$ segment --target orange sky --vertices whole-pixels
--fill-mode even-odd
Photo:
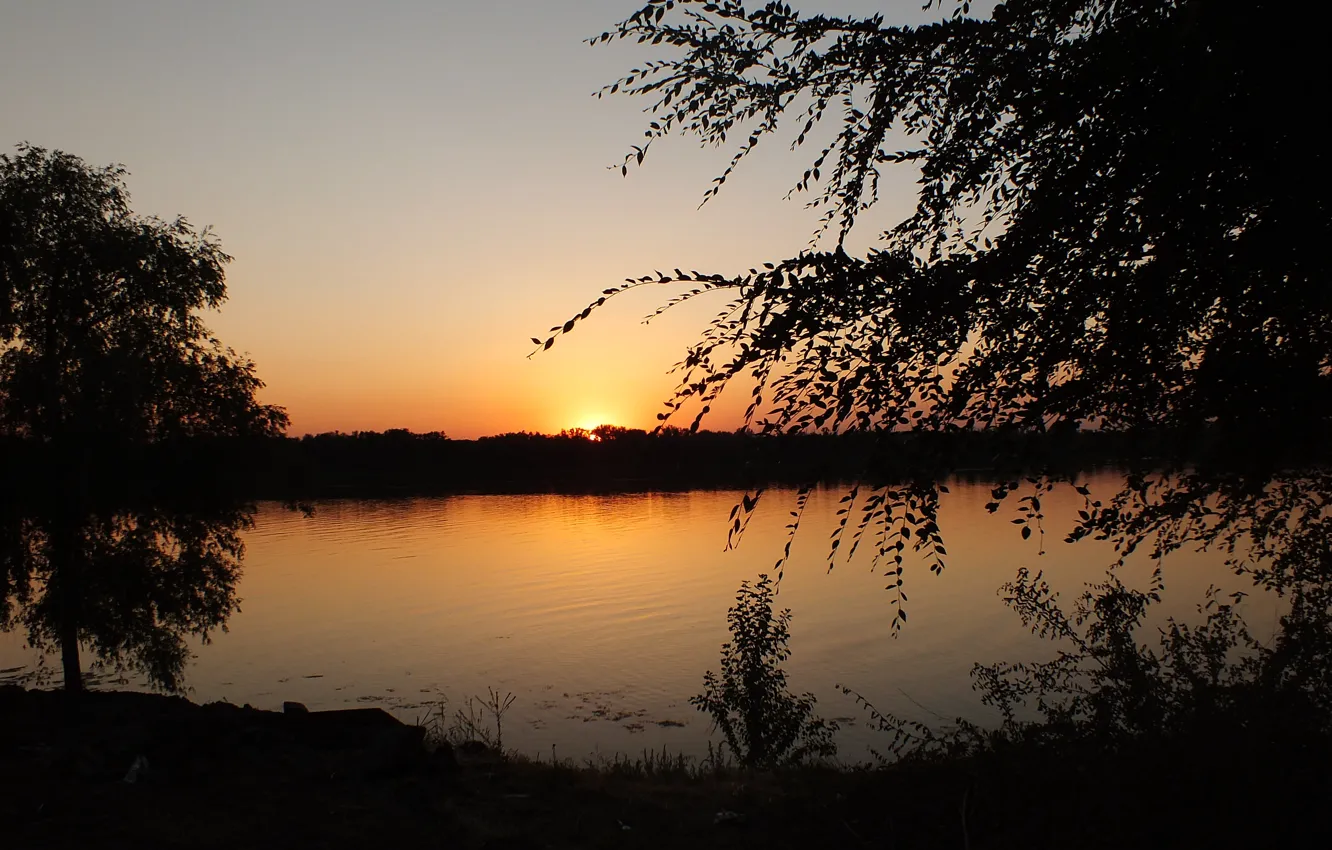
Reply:
[[[0,77],[24,82],[0,90],[0,145],[25,141],[78,154],[94,164],[125,163],[136,210],[213,226],[235,261],[229,271],[230,302],[209,322],[224,342],[253,356],[268,386],[264,400],[288,407],[294,433],[403,427],[463,438],[515,430],[553,431],[605,422],[649,428],[674,382],[665,372],[721,304],[714,301],[641,325],[663,291],[639,291],[606,308],[550,351],[529,360],[530,341],[627,277],[675,267],[730,274],[801,250],[815,226],[817,215],[782,197],[817,151],[789,152],[774,138],[743,166],[717,199],[698,211],[699,199],[732,151],[700,150],[692,139],[670,139],[625,179],[607,167],[642,137],[644,101],[590,98],[591,92],[655,53],[633,44],[593,49],[581,43],[638,7],[625,0],[462,2],[458,0],[199,2],[192,0],[46,0],[5,10],[0,28]],[[883,13],[895,23],[923,20],[919,1],[824,0],[799,4],[805,12]],[[889,182],[882,223],[904,214],[912,204],[913,175],[904,172]],[[708,428],[733,428],[745,402],[743,389],[708,420]]]

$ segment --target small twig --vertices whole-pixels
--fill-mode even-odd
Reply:
[[[855,831],[845,819],[842,819],[842,824],[851,835],[864,846],[869,846],[869,844],[860,834]]]
[[[903,688],[897,686],[897,690],[908,700],[922,710],[930,714],[941,721],[945,722],[949,722],[948,718],[928,708],[909,695]]]

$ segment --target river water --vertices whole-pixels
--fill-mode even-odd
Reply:
[[[699,754],[710,738],[709,721],[688,704],[727,636],[726,612],[741,581],[771,570],[782,549],[795,493],[768,491],[737,550],[724,551],[729,512],[742,493],[725,491],[599,495],[474,495],[410,500],[323,502],[309,519],[275,504],[261,505],[248,541],[241,610],[197,655],[188,672],[191,699],[279,708],[285,699],[316,709],[379,705],[408,721],[420,719],[445,697],[453,710],[492,688],[516,696],[502,723],[505,747],[575,758],[641,753],[644,748]],[[1061,542],[1082,499],[1066,488],[1045,498],[1047,554],[1040,555],[1037,535],[1024,541],[1012,521],[1017,499],[988,514],[989,485],[954,481],[942,502],[940,523],[949,556],[941,576],[912,556],[906,562],[907,625],[893,637],[891,597],[865,552],[828,570],[827,545],[841,488],[816,490],[806,510],[780,590],[779,603],[793,610],[790,674],[793,690],[814,692],[821,716],[839,719],[841,758],[857,762],[885,743],[838,685],[853,687],[881,709],[930,723],[957,717],[993,725],[998,715],[981,705],[968,676],[974,662],[1049,659],[1058,647],[1031,635],[995,593],[1022,566],[1043,570],[1068,603],[1087,581],[1101,580],[1114,555],[1106,544]],[[1183,552],[1165,560],[1166,590],[1153,624],[1171,614],[1192,620],[1206,586],[1246,587],[1224,570],[1218,554]],[[18,634],[0,634],[0,667],[11,681],[31,674],[37,659]],[[1257,594],[1245,602],[1245,613],[1260,638],[1275,623],[1277,601]],[[1119,572],[1126,583],[1144,586],[1153,564],[1139,557]],[[1109,474],[1091,478],[1094,495],[1110,496],[1121,479]]]

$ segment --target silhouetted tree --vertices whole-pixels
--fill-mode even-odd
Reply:
[[[767,575],[760,575],[756,583],[743,582],[727,615],[731,639],[721,647],[721,673],[707,672],[704,677],[704,692],[689,699],[692,706],[710,715],[735,757],[746,767],[769,767],[831,757],[837,752],[833,737],[838,724],[821,719],[815,714],[816,698],[810,693],[797,695],[788,690],[787,675],[780,665],[790,658],[789,641],[790,609],[774,610],[775,585]]]
[[[703,200],[710,199],[757,144],[793,119],[792,142],[821,148],[792,188],[823,214],[811,248],[736,276],[680,271],[643,277],[608,291],[537,344],[548,347],[609,298],[645,284],[676,285],[683,290],[660,309],[715,291],[729,301],[677,367],[683,376],[662,420],[692,403],[698,424],[722,389],[741,377],[755,383],[745,422],[761,431],[1098,427],[1106,429],[1208,426],[1225,434],[1220,457],[1242,448],[1245,476],[1136,478],[1115,505],[1091,504],[1074,536],[1110,536],[1128,551],[1151,536],[1167,550],[1186,543],[1287,534],[1248,498],[1281,473],[1266,448],[1322,438],[1332,416],[1332,290],[1327,285],[1332,213],[1322,126],[1298,81],[1319,78],[1323,26],[1264,0],[1235,11],[1203,0],[1013,0],[976,19],[965,1],[928,27],[891,26],[882,17],[803,16],[779,1],[755,8],[735,0],[653,0],[592,44],[623,40],[673,48],[604,89],[650,98],[647,140],[625,157],[624,173],[669,133],[693,134],[709,145],[744,139]],[[931,486],[863,489],[852,527],[881,529],[879,555],[899,590],[904,542],[943,566]],[[916,208],[863,257],[845,250],[852,228],[879,198],[881,174],[892,166],[919,174]],[[1332,490],[1322,473],[1302,474],[1285,514],[1318,516],[1318,499]],[[1023,518],[1039,525],[1039,487],[1023,504]],[[732,524],[738,534],[750,501]]]
[[[249,511],[227,501],[221,481],[193,479],[204,469],[179,469],[166,492],[146,493],[136,483],[135,460],[154,448],[194,439],[280,435],[288,419],[281,408],[259,404],[254,395],[263,386],[252,363],[213,339],[197,313],[225,300],[223,267],[229,259],[208,231],[196,232],[183,218],[167,221],[132,214],[121,167],[93,168],[70,154],[21,145],[15,155],[0,158],[0,435],[25,440],[39,457],[45,483],[8,507],[4,538],[3,627],[24,624],[34,647],[60,647],[66,689],[81,689],[80,642],[90,645],[102,659],[143,670],[155,684],[175,690],[186,658],[183,633],[203,634],[222,625],[236,604],[234,589],[243,549],[238,533],[249,521]]]

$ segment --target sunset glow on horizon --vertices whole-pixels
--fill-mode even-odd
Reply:
[[[652,286],[615,298],[548,351],[533,353],[530,339],[563,322],[608,288],[657,269],[688,268],[731,275],[801,250],[817,225],[818,213],[782,197],[817,152],[817,140],[794,153],[775,143],[746,160],[718,197],[699,210],[699,201],[734,150],[701,150],[692,138],[671,138],[623,179],[615,165],[642,135],[646,102],[589,95],[658,52],[632,43],[590,48],[582,39],[604,31],[642,4],[632,1],[474,3],[404,0],[375,5],[307,0],[213,4],[71,0],[7,8],[0,32],[0,74],[25,82],[0,92],[0,143],[9,151],[19,141],[75,154],[94,165],[124,163],[134,211],[211,227],[234,260],[228,270],[229,301],[206,321],[224,344],[251,355],[265,384],[262,400],[288,408],[292,434],[401,428],[465,438],[522,430],[550,433],[608,423],[649,430],[678,381],[668,371],[723,303],[705,298],[642,324],[673,292]],[[885,174],[883,201],[861,242],[914,205],[914,174]],[[703,427],[727,431],[739,426],[748,390],[737,387],[725,394]],[[871,0],[821,0],[802,4],[807,13],[873,14],[884,6]],[[929,19],[914,1],[892,12],[899,23]]]

